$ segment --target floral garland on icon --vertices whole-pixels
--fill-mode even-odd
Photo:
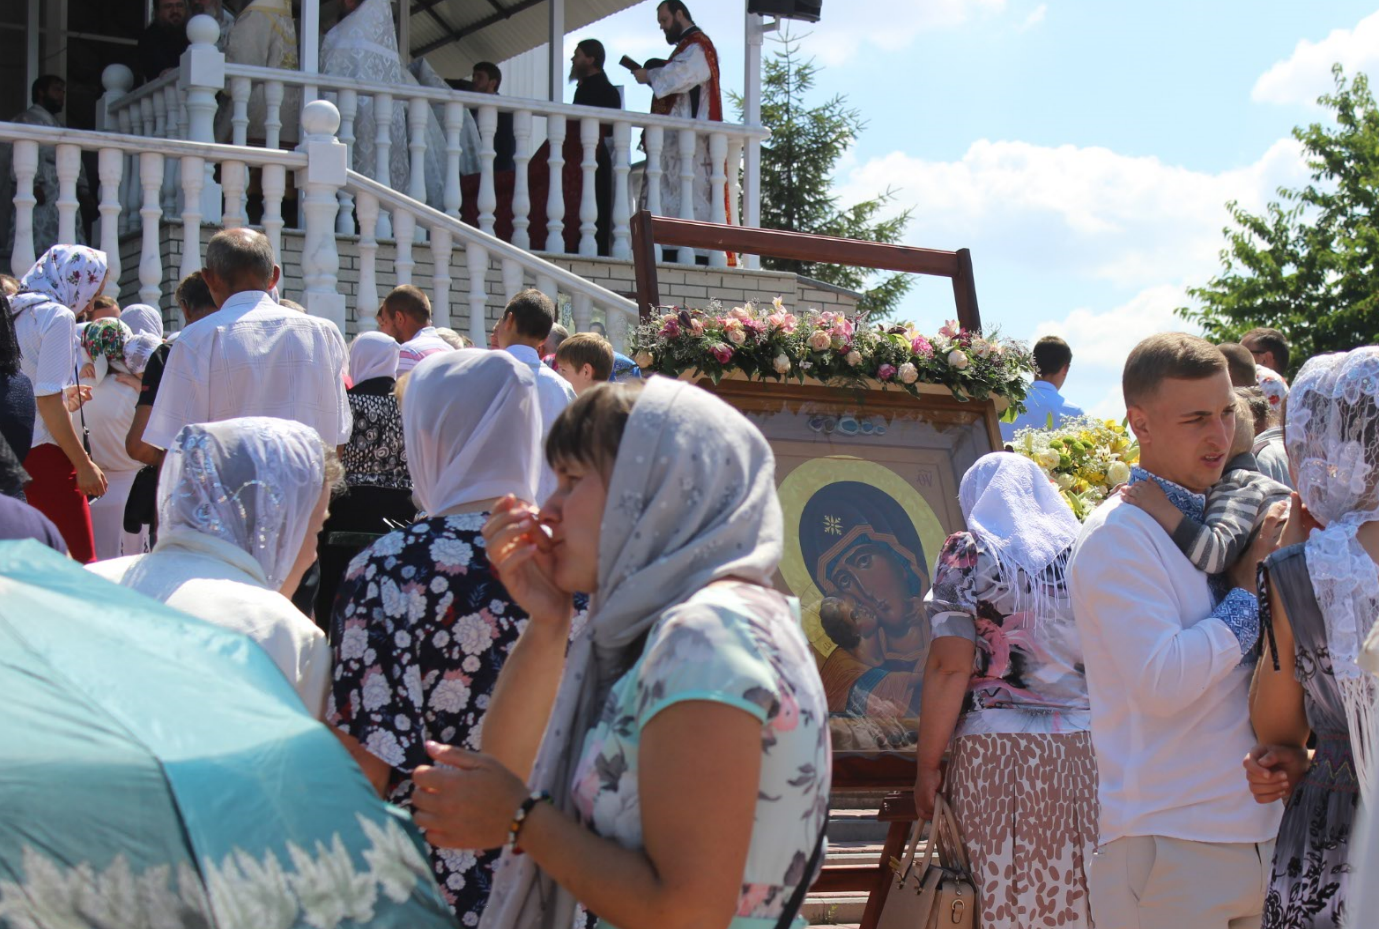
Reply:
[[[631,354],[641,370],[676,377],[687,371],[709,377],[716,383],[729,372],[739,372],[754,380],[814,380],[857,387],[896,386],[918,397],[918,384],[944,385],[960,400],[1002,397],[1010,404],[1003,417],[1010,422],[1021,412],[1034,362],[1025,344],[962,329],[956,322],[948,322],[933,336],[922,334],[909,324],[868,323],[863,315],[852,319],[839,312],[810,310],[796,316],[778,298],[767,306],[748,304],[727,309],[715,301],[706,309],[665,309],[631,331]]]
[[[1109,495],[1116,487],[1129,481],[1131,466],[1139,462],[1139,446],[1124,426],[1113,421],[1084,416],[1064,419],[1058,428],[1038,429],[1028,428],[1017,431],[1011,444],[1014,451],[1035,461],[1058,488],[1062,497],[1080,521],[1084,521]]]

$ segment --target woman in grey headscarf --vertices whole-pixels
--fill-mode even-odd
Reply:
[[[499,680],[484,726],[482,754],[431,744],[427,749],[440,766],[417,770],[416,820],[434,844],[456,848],[507,847],[481,925],[487,929],[568,929],[578,904],[622,929],[662,929],[670,912],[695,924],[746,927],[788,921],[814,874],[827,812],[830,764],[823,688],[799,624],[798,603],[770,589],[782,548],[782,515],[776,496],[773,458],[765,439],[744,417],[710,394],[684,383],[654,378],[646,385],[610,384],[588,391],[556,421],[546,451],[560,487],[539,511],[506,499],[484,529],[488,557],[510,592],[531,617]],[[565,651],[576,589],[592,594],[588,622]]]

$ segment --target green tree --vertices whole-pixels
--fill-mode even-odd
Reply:
[[[1348,81],[1340,65],[1333,66],[1335,89],[1318,100],[1334,114],[1334,125],[1314,124],[1293,129],[1293,136],[1303,145],[1312,181],[1302,188],[1278,190],[1280,201],[1270,202],[1262,215],[1253,215],[1233,201],[1227,204],[1234,226],[1222,230],[1228,245],[1221,251],[1222,270],[1204,286],[1187,290],[1200,306],[1178,308],[1179,316],[1199,323],[1210,339],[1233,340],[1255,325],[1281,329],[1293,345],[1294,370],[1311,355],[1379,342],[1379,231],[1374,224],[1379,196],[1379,114],[1365,74]]]
[[[836,95],[821,104],[810,105],[808,99],[821,69],[811,60],[800,59],[798,39],[785,32],[776,40],[780,47],[763,65],[761,120],[773,135],[762,147],[761,172],[761,220],[763,227],[898,244],[910,220],[910,210],[886,218],[895,193],[891,188],[871,199],[845,207],[832,192],[832,179],[837,163],[866,127],[858,110],[848,107],[846,96]],[[862,293],[861,307],[879,320],[891,314],[914,282],[910,274],[875,274],[868,269],[821,263],[762,258],[763,267],[797,273]],[[734,93],[733,99],[741,115],[744,101]]]

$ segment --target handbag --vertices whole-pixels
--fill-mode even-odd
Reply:
[[[127,499],[123,516],[123,528],[126,533],[137,534],[145,525],[152,526],[156,519],[156,503],[159,469],[152,466],[145,466],[136,473]]]
[[[955,816],[942,794],[935,797],[934,816],[924,854],[917,860],[916,851],[926,823],[917,821],[904,860],[892,859],[889,864],[895,881],[887,896],[876,929],[973,929],[977,926],[975,885]]]

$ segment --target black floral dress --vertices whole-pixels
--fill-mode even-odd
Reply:
[[[468,514],[424,520],[380,539],[351,562],[338,596],[333,620],[334,680],[327,707],[327,721],[357,739],[368,751],[394,768],[387,799],[410,810],[413,769],[429,762],[424,746],[427,739],[477,750],[483,720],[500,669],[528,621],[490,570],[480,532],[488,514]],[[475,926],[487,900],[497,853],[431,849],[431,858],[437,881],[462,925]]]
[[[1296,677],[1303,689],[1306,715],[1318,742],[1312,766],[1287,803],[1276,845],[1271,878],[1266,897],[1262,922],[1263,929],[1310,929],[1314,927],[1340,927],[1344,922],[1349,875],[1349,841],[1359,802],[1359,788],[1342,700],[1332,669],[1325,622],[1314,596],[1303,544],[1283,549],[1271,556],[1261,574],[1261,605],[1267,609],[1269,585],[1279,594],[1295,637]]]

